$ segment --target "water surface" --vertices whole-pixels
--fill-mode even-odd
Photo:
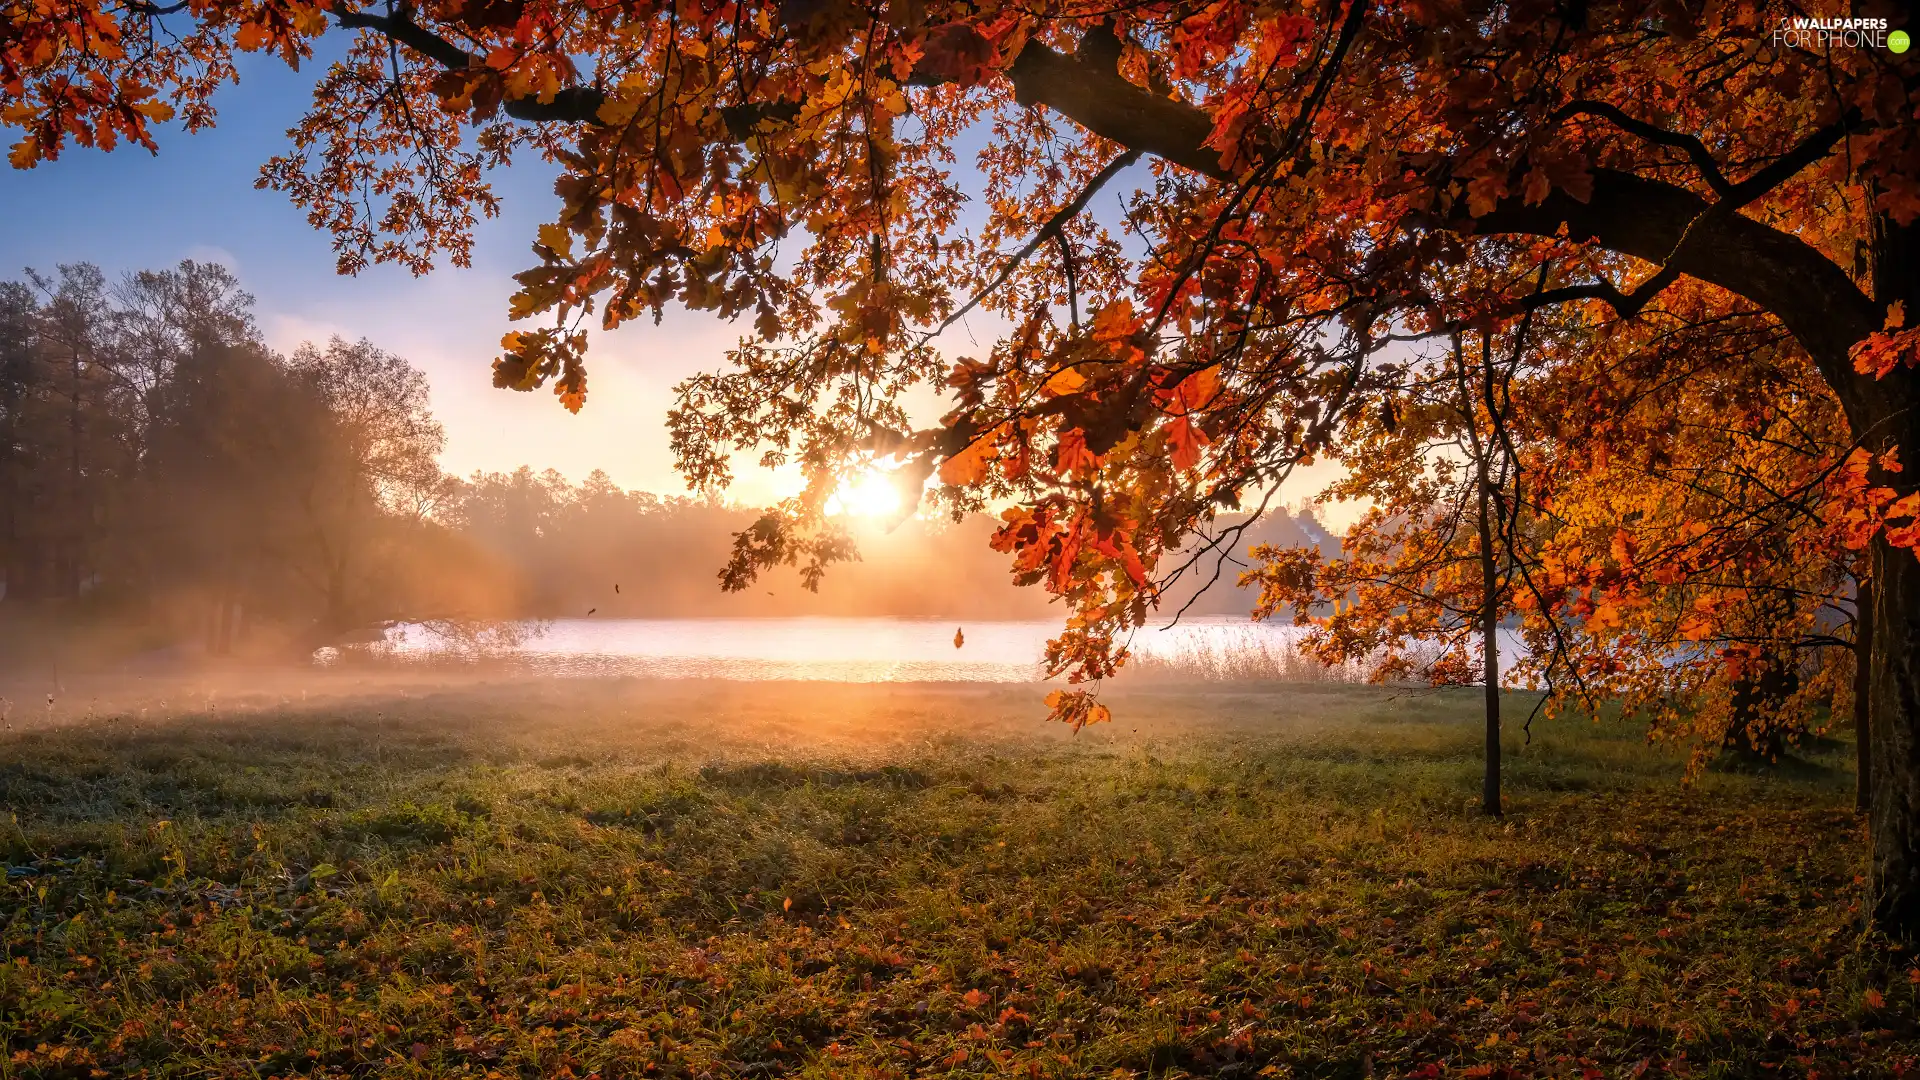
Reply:
[[[1043,678],[1044,644],[1062,628],[1054,621],[940,621],[917,619],[819,617],[815,618],[613,619],[576,618],[518,624],[508,636],[519,640],[508,645],[495,641],[476,650],[470,642],[453,640],[419,624],[396,627],[375,650],[399,660],[428,659],[475,651],[556,675],[765,680],[1028,682]],[[1163,655],[1254,640],[1283,650],[1296,632],[1292,628],[1251,624],[1244,620],[1198,620],[1165,630],[1145,629],[1134,638],[1135,649]],[[964,645],[954,646],[956,630],[964,634]]]
[[[404,625],[390,630],[384,641],[354,651],[402,662],[481,658],[555,676],[620,676],[669,679],[812,680],[856,682],[1028,682],[1042,679],[1045,643],[1062,629],[1056,621],[956,621],[924,619],[816,617],[812,618],[615,619],[574,618],[512,624],[477,639],[447,636],[426,625]],[[1359,666],[1328,672],[1301,655],[1295,646],[1302,631],[1294,626],[1215,617],[1184,620],[1176,626],[1141,628],[1129,642],[1136,661],[1128,670],[1189,678],[1365,681],[1366,671]],[[1517,635],[1506,632],[1504,665],[1509,671],[1519,655]],[[955,647],[955,631],[964,634],[964,644]]]

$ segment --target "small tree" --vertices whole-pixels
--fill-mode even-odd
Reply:
[[[1523,506],[1522,448],[1527,436],[1514,428],[1513,383],[1525,351],[1531,319],[1527,317],[1501,335],[1503,348],[1496,354],[1495,335],[1453,336],[1448,348],[1385,365],[1369,406],[1348,411],[1340,444],[1346,475],[1324,497],[1355,501],[1367,507],[1334,559],[1313,548],[1256,547],[1253,554],[1262,564],[1242,578],[1262,588],[1255,617],[1268,618],[1290,607],[1298,624],[1314,628],[1301,644],[1326,664],[1372,663],[1376,679],[1417,677],[1436,685],[1479,683],[1485,690],[1482,812],[1501,814],[1501,622],[1519,610],[1515,592],[1516,545],[1526,545],[1532,523]]]
[[[393,575],[401,564],[400,552],[417,534],[450,491],[437,459],[445,444],[443,429],[430,412],[426,379],[410,363],[363,340],[351,343],[336,337],[323,348],[307,343],[298,348],[288,362],[288,376],[316,405],[301,467],[286,480],[296,493],[302,528],[289,551],[300,574],[323,599],[318,631],[325,636],[406,614],[406,591]]]

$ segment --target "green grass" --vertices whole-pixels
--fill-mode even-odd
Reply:
[[[1919,973],[1857,932],[1864,849],[1841,744],[1771,778],[1713,773],[1685,786],[1679,757],[1646,747],[1635,730],[1576,722],[1536,723],[1531,747],[1510,740],[1510,816],[1494,823],[1473,813],[1479,765],[1474,693],[1399,693],[1345,686],[1133,690],[1111,695],[1119,722],[1073,737],[1043,724],[1035,688],[509,682],[335,686],[302,704],[287,687],[249,699],[156,688],[80,706],[0,739],[5,861],[0,1076],[995,1076],[1889,1075],[1916,1067]]]

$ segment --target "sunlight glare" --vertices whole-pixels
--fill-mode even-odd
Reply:
[[[890,519],[902,510],[903,498],[889,473],[878,469],[869,469],[859,475],[843,480],[827,503],[826,510],[829,515],[846,515],[878,519]]]

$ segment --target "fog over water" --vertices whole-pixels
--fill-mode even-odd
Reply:
[[[467,660],[493,662],[551,676],[764,680],[1029,682],[1043,678],[1045,643],[1061,630],[1057,620],[960,621],[927,619],[803,617],[797,618],[621,619],[574,618],[521,622],[492,641],[454,637],[423,624],[397,625],[381,641],[322,652],[316,660],[325,666],[378,660],[400,665]],[[1314,677],[1315,666],[1296,652],[1302,627],[1205,616],[1138,631],[1130,643],[1139,671],[1207,677]],[[1506,634],[1506,667],[1523,655],[1516,635]],[[1364,671],[1334,671],[1327,675],[1339,681],[1360,680]]]

